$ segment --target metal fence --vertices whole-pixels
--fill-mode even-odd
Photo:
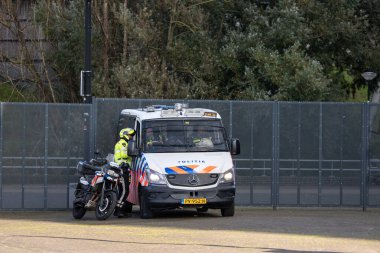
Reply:
[[[189,107],[202,107],[214,109],[220,113],[229,136],[240,138],[242,154],[235,156],[237,190],[236,203],[240,205],[293,206],[328,206],[359,207],[365,209],[369,207],[380,207],[380,116],[379,105],[364,103],[320,103],[188,100]],[[0,126],[0,209],[66,209],[71,207],[73,188],[78,176],[75,169],[77,161],[93,154],[96,149],[104,155],[113,152],[119,113],[123,108],[135,108],[155,104],[174,104],[183,100],[94,99],[93,105],[75,104],[53,104],[1,103]]]

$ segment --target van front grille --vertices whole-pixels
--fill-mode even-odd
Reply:
[[[203,173],[201,174],[170,174],[166,175],[166,177],[168,181],[171,185],[179,186],[192,187],[197,187],[211,185],[216,183],[219,177],[219,174],[214,174],[216,173],[210,174]]]

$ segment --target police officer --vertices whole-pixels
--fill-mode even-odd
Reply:
[[[201,147],[205,147],[212,148],[213,146],[212,138],[213,137],[209,136],[209,133],[204,126],[200,126],[196,131],[195,136],[193,136],[193,144],[196,146]]]
[[[114,161],[119,164],[122,168],[124,173],[123,174],[123,179],[120,184],[118,188],[119,188],[119,199],[118,199],[114,215],[120,218],[125,217],[130,215],[132,204],[126,201],[128,196],[127,189],[129,182],[129,175],[128,171],[131,165],[132,158],[128,156],[127,150],[128,148],[128,143],[133,137],[136,133],[134,129],[130,128],[125,128],[120,131],[119,135],[120,139],[116,144],[114,150]]]
[[[128,156],[127,152],[128,144],[129,140],[131,140],[135,134],[135,130],[131,128],[125,128],[120,131],[119,135],[120,139],[116,144],[114,150],[114,161],[119,164],[119,165],[123,163],[123,162],[129,165],[131,165],[131,157]]]
[[[154,151],[154,145],[163,144],[163,139],[161,133],[160,135],[159,133],[157,137],[157,132],[154,131],[153,128],[150,127],[145,130],[145,142],[146,150],[152,151],[153,149]]]

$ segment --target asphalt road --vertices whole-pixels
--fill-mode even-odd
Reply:
[[[89,212],[81,221],[73,219],[70,211],[50,212],[0,212],[0,253],[37,252],[153,252],[198,252],[217,253],[230,252],[268,252],[275,253],[322,252],[326,253],[351,252],[369,253],[374,252],[380,252],[380,209],[373,209],[363,212],[359,209],[286,209],[282,208],[276,211],[266,208],[238,207],[234,217],[221,217],[219,210],[211,210],[207,213],[198,215],[193,210],[170,211],[162,213],[150,220],[139,219],[137,209],[130,218],[120,219],[113,217],[105,221],[97,221],[93,212]]]

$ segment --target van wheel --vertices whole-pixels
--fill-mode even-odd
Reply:
[[[223,217],[227,217],[234,216],[235,211],[235,207],[234,202],[232,205],[227,208],[222,208],[221,210],[221,214]]]
[[[150,219],[153,217],[153,213],[150,207],[150,204],[148,198],[145,193],[141,190],[139,192],[140,213],[140,218],[145,219]]]

